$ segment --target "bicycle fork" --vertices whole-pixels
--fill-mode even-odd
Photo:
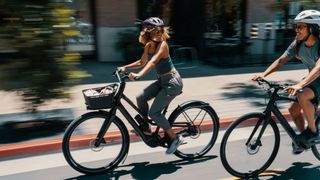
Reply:
[[[101,143],[106,143],[104,137],[105,134],[110,126],[112,122],[115,117],[115,113],[111,113],[111,115],[106,117],[97,135],[96,140],[94,144],[95,147],[99,147]]]
[[[249,147],[250,152],[254,150],[257,150],[255,151],[256,153],[258,149],[257,148],[258,146],[262,146],[261,141],[262,140],[260,140],[271,118],[268,118],[270,116],[265,116],[266,118],[260,118],[255,125],[255,126],[246,143],[245,143],[247,147]],[[252,142],[253,137],[259,128],[262,123],[262,126],[258,136],[256,140]]]

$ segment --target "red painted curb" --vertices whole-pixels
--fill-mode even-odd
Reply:
[[[59,139],[44,140],[33,142],[28,142],[8,145],[0,146],[0,158],[27,155],[32,155],[44,153],[61,151],[61,146],[62,140],[61,138]],[[228,127],[232,122],[238,118],[239,117],[230,117],[228,118],[221,118],[220,121],[220,128],[223,129]],[[79,139],[74,142],[74,144],[79,145],[86,143],[87,145],[90,135],[86,135],[84,136],[79,137]],[[130,140],[132,141],[136,141],[140,140],[140,137],[133,133],[130,133]],[[204,130],[208,130],[213,127],[211,126],[213,125],[207,123],[203,126],[201,126],[201,130],[206,131]],[[113,136],[112,140],[116,140],[117,138],[117,134],[119,134],[119,132],[111,132],[107,134]],[[291,117],[288,113],[283,113],[284,117],[290,121]]]

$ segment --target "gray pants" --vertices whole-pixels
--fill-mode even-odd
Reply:
[[[182,92],[183,83],[181,78],[178,72],[166,75],[160,78],[154,82],[144,89],[142,93],[137,96],[137,104],[143,115],[148,116],[162,128],[166,131],[172,127],[166,118],[162,113],[162,110],[178,95]],[[149,112],[148,101],[152,99],[154,98],[153,105],[152,103],[151,107]]]

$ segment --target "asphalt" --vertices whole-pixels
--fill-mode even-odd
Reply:
[[[184,87],[183,94],[176,97],[169,107],[169,113],[180,104],[189,100],[199,100],[207,102],[214,108],[220,119],[220,127],[225,128],[234,120],[245,113],[252,112],[261,112],[265,105],[265,98],[264,91],[254,82],[250,80],[253,75],[263,71],[268,65],[243,65],[240,67],[220,67],[207,63],[195,61],[182,61],[174,63],[183,78]],[[2,129],[11,122],[12,127],[16,127],[24,128],[24,133],[19,136],[13,136],[16,129],[12,129],[11,133],[6,127],[6,136],[0,135],[3,138],[9,137],[9,141],[3,141],[0,145],[0,158],[8,158],[32,155],[61,150],[61,140],[64,128],[50,133],[45,132],[53,129],[48,125],[44,130],[43,122],[30,124],[26,123],[30,114],[24,112],[24,107],[22,102],[16,92],[8,92],[0,91],[1,101],[5,106],[0,107],[0,126]],[[72,96],[72,100],[58,100],[50,101],[39,109],[40,114],[44,112],[56,114],[60,114],[60,120],[66,122],[64,127],[73,119],[87,112],[81,90],[94,87],[100,87],[106,84],[116,82],[116,79],[111,75],[115,68],[123,64],[109,63],[105,63],[87,60],[80,63],[78,68],[87,72],[91,76],[82,80],[81,82],[70,90]],[[276,72],[268,77],[269,80],[292,83],[297,82],[307,74],[307,71],[302,64],[292,63],[283,67],[280,71]],[[128,82],[125,93],[130,98],[134,100],[137,93],[155,79],[155,72],[151,72],[139,81]],[[288,103],[279,104],[283,113],[286,117],[290,119],[286,109]],[[130,134],[132,140],[140,140],[135,134]],[[38,129],[32,129],[33,125],[38,123]],[[34,131],[46,131],[43,133],[39,133],[35,135]],[[129,129],[132,129],[128,123],[125,123]],[[50,116],[47,113],[46,117]]]

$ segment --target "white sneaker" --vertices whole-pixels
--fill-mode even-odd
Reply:
[[[183,142],[183,138],[182,136],[178,136],[177,139],[173,140],[172,142],[166,151],[167,156],[168,155],[174,153],[177,149]]]

